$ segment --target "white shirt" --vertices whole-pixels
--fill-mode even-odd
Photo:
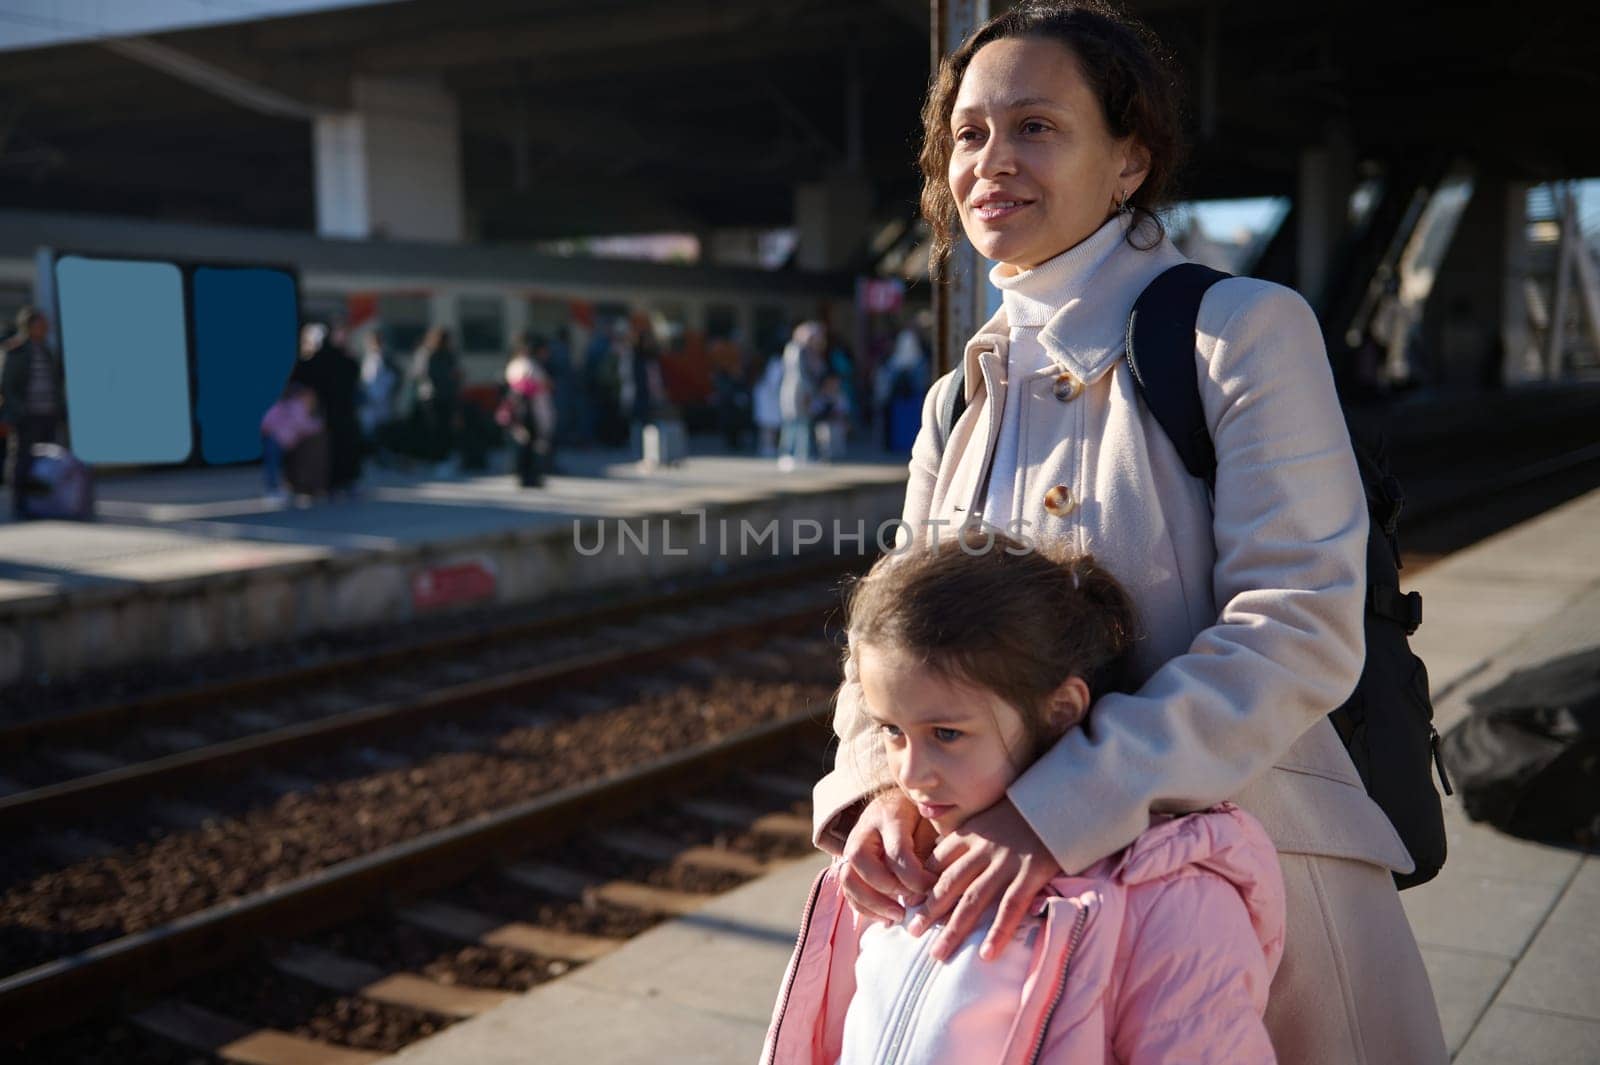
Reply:
[[[929,954],[941,931],[938,925],[913,938],[903,923],[888,927],[875,923],[862,932],[855,968],[856,988],[846,1014],[839,1065],[975,1065],[970,1055],[974,1047],[992,1047],[996,1058],[1006,1044],[1018,1012],[1043,917],[1026,917],[1014,938],[993,962],[981,960],[977,954],[998,909],[992,906],[947,962],[935,962]],[[921,909],[915,906],[908,911],[908,919]]]

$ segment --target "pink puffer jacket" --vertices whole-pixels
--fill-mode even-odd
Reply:
[[[1284,932],[1284,890],[1275,849],[1257,821],[1229,803],[1212,810],[1156,823],[1127,848],[1077,876],[1054,879],[1037,906],[1044,934],[1030,937],[1032,956],[1004,1047],[962,1045],[963,1025],[928,1024],[928,1000],[973,1001],[972,988],[939,988],[940,983],[981,980],[987,965],[971,956],[983,933],[975,933],[948,963],[923,973],[916,998],[892,994],[907,1016],[907,1033],[867,1053],[852,1045],[846,1060],[938,1065],[999,1062],[1005,1065],[1087,1065],[1098,1062],[1257,1065],[1276,1061],[1262,1021],[1271,980],[1281,956]],[[845,1053],[845,1018],[856,989],[856,964],[866,923],[854,916],[837,884],[837,862],[817,879],[767,1036],[762,1065],[836,1065]],[[1025,941],[1007,949],[1031,949]]]

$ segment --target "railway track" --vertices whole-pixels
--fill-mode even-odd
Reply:
[[[462,983],[446,970],[429,974],[357,958],[327,946],[383,939],[379,953],[394,953],[393,942],[446,941],[518,956],[551,978],[603,955],[656,920],[693,911],[714,893],[772,869],[776,861],[809,851],[809,822],[802,798],[826,740],[826,725],[808,710],[652,760],[631,770],[544,795],[472,822],[407,841],[143,933],[130,935],[0,980],[0,1013],[10,1040],[116,1013],[121,1019],[96,1023],[170,1044],[176,1061],[182,1046],[224,1061],[294,1065],[371,1062],[413,1034],[427,1035],[449,1021],[480,1013],[541,978]],[[261,981],[297,983],[300,994],[346,1004],[342,1010],[309,1011],[298,1032],[263,1024],[228,1003]],[[463,892],[439,894],[474,877],[492,877],[500,887],[467,889],[466,896],[526,891],[531,919],[508,918],[462,902]],[[66,1060],[82,1036],[77,1031],[51,1043],[48,1037],[16,1046],[31,1061]],[[756,802],[693,795],[732,773]],[[379,1035],[341,1029],[340,1012],[351,1025],[388,1017]],[[193,981],[243,959],[244,976]],[[564,850],[550,850],[582,826],[585,840]],[[613,826],[649,807],[640,824]],[[681,796],[665,818],[659,811],[671,796]],[[776,762],[792,771],[749,771]],[[337,928],[353,921],[364,929],[342,934]]]
[[[555,856],[540,860],[509,860],[569,835],[662,803],[662,797],[702,788],[722,774],[785,758],[802,769],[778,780],[791,802],[816,774],[829,733],[818,707],[826,704],[827,685],[817,684],[810,707],[675,750],[434,830],[135,932],[65,954],[0,980],[0,1017],[11,1040],[122,1009],[142,1028],[236,1061],[292,1063],[340,1059],[329,1047],[283,1031],[261,1031],[186,1000],[154,998],[225,963],[255,955],[267,938],[281,944],[269,964],[283,978],[339,983],[347,994],[424,1014],[455,1018],[499,999],[493,988],[461,988],[416,974],[375,974],[370,963],[336,958],[323,948],[293,942],[404,900],[398,920],[439,936],[478,939],[478,947],[545,958],[558,967],[571,967],[614,946],[614,937],[489,916],[453,902],[426,899],[428,894],[490,867],[548,898],[575,894],[580,908],[607,907],[662,917],[694,906],[705,892],[590,871]],[[637,827],[588,847],[678,870],[699,870],[727,883],[765,872],[772,857],[725,846],[726,840],[692,841]],[[745,835],[779,835],[794,853],[809,849],[807,821],[791,808],[763,811],[715,800],[684,803],[676,815],[701,822],[746,822]],[[644,731],[622,722],[612,732]],[[32,1060],[52,1060],[35,1045]],[[826,660],[836,653],[818,640]]]
[[[463,716],[689,658],[748,645],[776,633],[818,632],[826,615],[837,603],[836,582],[848,568],[836,562],[783,575],[728,582],[713,589],[666,594],[576,617],[542,619],[287,671],[170,692],[0,727],[0,837],[21,827],[37,828],[152,795],[179,794],[192,785],[343,745],[375,742],[402,730],[417,730],[435,722],[461,722]]]

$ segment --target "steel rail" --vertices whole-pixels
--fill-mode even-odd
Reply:
[[[698,633],[652,641],[642,646],[573,657],[481,680],[434,689],[416,697],[388,701],[0,797],[0,827],[93,812],[113,801],[159,793],[196,780],[213,778],[294,755],[389,732],[399,726],[415,727],[419,722],[583,682],[616,677],[630,670],[655,667],[689,656],[759,644],[780,633],[819,631],[833,605],[829,603],[728,625]]]
[[[593,822],[620,818],[672,794],[701,788],[715,775],[816,742],[819,758],[832,732],[819,708],[669,754],[628,772],[551,792],[450,828],[436,830],[241,899],[229,901],[150,930],[128,935],[0,979],[0,1024],[9,1040],[21,1040],[105,1011],[152,997],[254,951],[265,940],[310,935],[371,911],[373,906],[437,891],[520,852],[556,843]]]

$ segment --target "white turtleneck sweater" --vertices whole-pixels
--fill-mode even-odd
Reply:
[[[1003,263],[990,268],[989,281],[1000,290],[1009,328],[1009,355],[1006,370],[1007,385],[993,469],[1014,471],[1012,478],[996,477],[990,481],[985,502],[984,520],[999,528],[1021,516],[1015,505],[1024,469],[1017,459],[1023,403],[1029,401],[1028,379],[1060,372],[1039,341],[1040,330],[1080,290],[1082,281],[1095,271],[1124,238],[1125,226],[1121,216],[1111,218],[1085,240],[1030,270],[1016,272]]]

